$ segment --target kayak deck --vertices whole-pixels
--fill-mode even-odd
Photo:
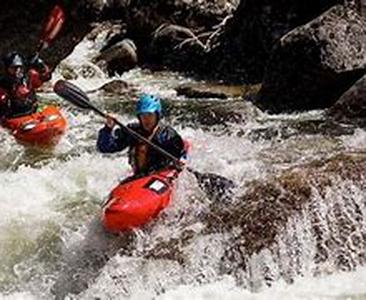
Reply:
[[[46,147],[51,147],[56,145],[64,134],[66,130],[67,123],[65,119],[58,108],[55,106],[50,105],[45,107],[42,111],[34,113],[30,115],[9,119],[3,122],[3,127],[7,128],[19,143],[29,146]]]
[[[113,232],[123,231],[143,226],[156,217],[162,210],[168,206],[173,196],[175,188],[175,182],[178,176],[178,171],[173,169],[159,171],[150,175],[134,179],[129,177],[113,189],[104,207],[102,215],[102,221],[104,226],[108,231]]]

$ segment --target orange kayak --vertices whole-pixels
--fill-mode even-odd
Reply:
[[[56,106],[49,105],[40,111],[33,114],[15,118],[8,119],[2,123],[2,126],[8,129],[18,142],[25,145],[41,147],[51,147],[56,145],[64,134],[66,129],[67,123],[60,111]]]
[[[169,169],[156,172],[150,175],[134,179],[132,177],[125,180],[113,189],[103,209],[102,220],[104,227],[111,232],[118,232],[140,227],[157,217],[162,210],[168,206],[174,194],[176,180],[179,174],[177,170],[173,169]]]

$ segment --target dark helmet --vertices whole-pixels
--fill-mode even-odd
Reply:
[[[3,59],[3,61],[5,68],[14,67],[20,66],[18,67],[23,67],[25,66],[25,62],[23,57],[20,53],[16,52],[9,52]]]
[[[136,111],[137,115],[143,114],[146,113],[156,113],[160,118],[162,111],[161,103],[159,98],[153,95],[143,94],[139,99],[136,106]]]

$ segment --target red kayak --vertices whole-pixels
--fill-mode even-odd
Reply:
[[[102,221],[105,228],[111,232],[117,232],[136,228],[144,225],[156,217],[162,210],[168,206],[173,196],[175,188],[175,183],[179,173],[173,169],[159,171],[147,176],[134,179],[127,179],[113,189],[103,209]]]
[[[32,146],[43,147],[50,147],[54,146],[58,143],[65,132],[67,123],[60,111],[56,106],[49,105],[45,107],[40,111],[26,116],[8,119],[2,123],[2,126],[10,130],[11,133],[19,143]]]
[[[104,227],[111,232],[118,232],[140,227],[157,217],[161,211],[167,207],[173,198],[179,173],[176,169],[164,169],[143,177],[136,178],[130,177],[123,181],[113,189],[103,209],[102,220]],[[188,140],[184,141],[187,154],[189,154],[191,149],[191,144]]]

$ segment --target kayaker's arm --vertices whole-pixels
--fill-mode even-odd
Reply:
[[[129,146],[131,142],[131,138],[129,138],[129,135],[124,134],[122,130],[118,127],[114,129],[109,128],[111,127],[105,126],[99,131],[97,143],[97,147],[100,152],[105,153],[112,153],[116,152],[121,151]]]
[[[31,60],[29,64],[29,69],[28,73],[32,87],[35,89],[39,88],[45,82],[51,79],[51,73],[50,69],[41,58],[37,57],[32,59]]]
[[[186,151],[184,142],[182,138],[172,127],[168,126],[161,132],[159,139],[159,143],[164,150],[165,150],[181,161],[183,166],[185,161],[187,160],[187,151]],[[167,159],[166,164],[171,165],[174,163],[169,159]]]

